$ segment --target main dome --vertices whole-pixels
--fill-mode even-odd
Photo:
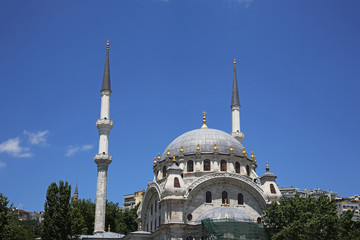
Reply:
[[[222,154],[230,154],[230,146],[233,145],[233,154],[237,156],[242,156],[243,145],[231,135],[225,132],[215,129],[204,128],[200,129],[196,129],[185,133],[181,135],[171,142],[165,150],[162,156],[162,160],[166,158],[168,149],[170,149],[171,156],[175,153],[177,157],[180,153],[181,146],[183,146],[184,153],[182,154],[187,155],[195,154],[197,151],[197,145],[199,144],[200,149],[199,153],[205,154],[210,153],[214,153],[214,144],[218,145],[217,146],[217,153]]]

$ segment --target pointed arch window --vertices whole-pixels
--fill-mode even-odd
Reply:
[[[247,175],[250,176],[250,169],[248,165],[247,164],[246,169]]]
[[[221,160],[220,167],[222,172],[223,171],[227,171],[227,164],[225,160]]]
[[[164,179],[166,176],[166,166],[163,166],[162,173]]]
[[[206,194],[206,203],[212,203],[212,193],[209,191],[207,191]]]
[[[222,194],[222,204],[226,204],[224,203],[229,204],[228,193],[225,191],[223,191]]]
[[[272,194],[276,194],[276,192],[275,188],[273,184],[270,184],[270,190]]]
[[[240,164],[241,163],[237,162],[236,161],[235,166],[236,173],[240,174]]]
[[[157,211],[157,200],[155,200],[154,204],[155,214]]]
[[[210,171],[211,168],[210,161],[211,160],[207,159],[205,160],[204,161],[204,171]]]
[[[194,170],[194,164],[192,160],[189,160],[187,163],[187,172],[193,172]]]
[[[240,193],[238,195],[238,205],[243,205],[244,204],[244,200],[243,195],[244,194]]]
[[[180,188],[180,185],[179,180],[176,176],[174,179],[174,187],[176,188]]]

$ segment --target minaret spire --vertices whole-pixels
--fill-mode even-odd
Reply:
[[[100,119],[97,120],[96,125],[99,131],[99,152],[95,155],[94,160],[97,165],[97,184],[96,201],[95,220],[94,233],[103,233],[105,230],[105,218],[106,206],[107,184],[107,172],[109,164],[112,162],[112,156],[108,152],[109,137],[110,131],[113,126],[113,122],[110,118],[110,97],[111,93],[110,82],[109,50],[109,41],[107,41],[107,51],[104,72],[104,74],[101,92],[101,108]]]
[[[244,138],[244,134],[240,131],[240,105],[238,89],[236,71],[236,61],[234,58],[234,75],[233,79],[232,98],[231,102],[232,118],[232,131],[231,135],[235,137],[238,141],[242,142]]]
[[[74,199],[77,200],[78,200],[78,184],[76,184],[76,186],[74,194]]]

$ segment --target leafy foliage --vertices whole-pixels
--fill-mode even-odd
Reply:
[[[71,223],[70,206],[70,202],[71,186],[67,182],[59,181],[59,187],[55,182],[51,183],[47,190],[45,206],[44,207],[44,213],[43,230],[41,236],[42,240],[60,240],[71,239]]]
[[[78,200],[72,199],[71,204],[71,212],[72,230],[72,234],[82,234],[89,235],[93,233],[94,231],[95,205],[96,204],[90,201],[92,200],[78,199]]]
[[[4,239],[4,235],[7,230],[9,226],[10,218],[10,207],[8,207],[8,203],[9,203],[8,199],[1,193],[0,194],[0,239]]]
[[[360,239],[360,235],[356,235],[359,230],[359,226],[354,222],[351,219],[353,213],[349,212],[339,217],[337,214],[335,202],[325,197],[320,197],[319,199],[311,198],[304,198],[296,197],[294,198],[281,200],[280,203],[273,203],[267,210],[264,219],[272,235],[272,239],[277,240],[284,240],[288,239],[295,240],[323,240]]]

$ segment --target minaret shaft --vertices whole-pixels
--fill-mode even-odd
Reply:
[[[109,57],[109,44],[107,41],[107,52],[105,64],[104,75],[102,87],[101,92],[101,104],[100,119],[97,120],[96,125],[99,131],[99,152],[95,155],[94,160],[97,165],[97,182],[96,203],[95,216],[94,233],[103,233],[105,230],[105,222],[107,191],[107,172],[109,164],[112,162],[112,156],[108,153],[109,143],[109,137],[110,131],[113,126],[113,122],[110,118],[110,97],[111,93],[110,84]]]
[[[244,134],[241,132],[240,125],[240,105],[238,89],[236,71],[236,63],[234,58],[234,75],[233,80],[232,99],[231,103],[232,119],[232,131],[231,135],[237,139],[238,141],[242,142],[244,138]]]

